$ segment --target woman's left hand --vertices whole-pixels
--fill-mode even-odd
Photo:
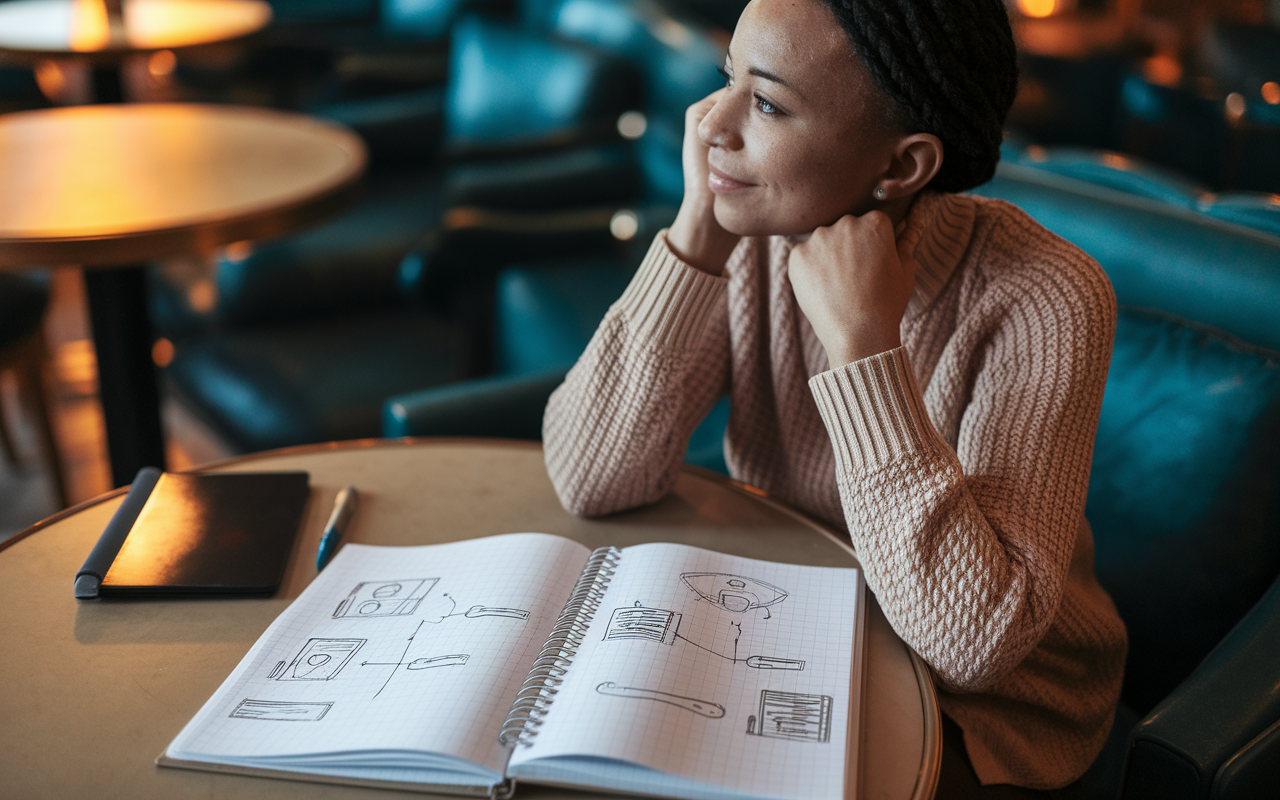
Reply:
[[[860,217],[846,215],[830,226],[819,228],[804,242],[793,248],[789,258],[788,272],[796,299],[826,351],[831,369],[901,346],[900,325],[915,284],[913,260],[899,252],[892,221],[884,212],[872,211]]]

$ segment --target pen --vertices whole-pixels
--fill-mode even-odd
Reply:
[[[358,495],[356,488],[350,485],[339,491],[336,497],[333,511],[326,525],[317,551],[316,562],[317,571],[323,570],[337,548],[344,533],[357,507]]]

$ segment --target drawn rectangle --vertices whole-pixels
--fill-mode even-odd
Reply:
[[[350,660],[355,653],[367,640],[358,638],[344,639],[312,638],[307,642],[277,679],[283,681],[293,681],[298,680],[311,681],[332,680]]]
[[[614,610],[609,620],[604,639],[606,641],[629,640],[641,640],[670,645],[674,643],[682,615],[668,610],[639,607],[622,607]]]
[[[332,706],[333,702],[300,702],[255,700],[246,698],[228,715],[233,718],[274,721],[305,722],[322,720]]]
[[[828,742],[830,737],[832,702],[832,697],[823,695],[762,690],[758,716],[759,726],[756,734],[763,737],[816,742]],[[751,720],[747,732],[751,732]]]
[[[387,617],[412,614],[440,578],[374,581],[359,583],[334,611],[333,618]]]

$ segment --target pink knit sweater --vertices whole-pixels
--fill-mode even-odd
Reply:
[[[628,289],[607,314],[586,350],[549,403],[544,421],[545,462],[563,505],[577,515],[601,515],[657,501],[672,487],[691,432],[722,393],[732,398],[724,452],[733,475],[849,532],[871,588],[895,631],[930,664],[940,685],[942,709],[963,728],[968,754],[982,782],[1055,789],[1080,776],[1103,747],[1118,699],[1127,642],[1124,626],[1093,572],[1093,540],[1083,514],[1094,437],[1114,333],[1115,300],[1106,276],[1091,259],[1004,201],[929,193],[918,196],[899,237],[914,254],[917,285],[901,325],[903,347],[831,370],[823,347],[797,305],[786,274],[791,243],[783,237],[743,239],[718,278],[678,261],[659,234]]]

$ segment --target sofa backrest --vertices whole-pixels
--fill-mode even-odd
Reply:
[[[1263,594],[1280,571],[1280,352],[1280,238],[1214,220],[1174,206],[1009,164],[976,193],[1013,201],[1051,230],[1084,249],[1108,271],[1121,307],[1114,350],[1096,441],[1086,514],[1095,532],[1097,575],[1114,599],[1131,635],[1124,696],[1136,709],[1148,710],[1175,687]]]

